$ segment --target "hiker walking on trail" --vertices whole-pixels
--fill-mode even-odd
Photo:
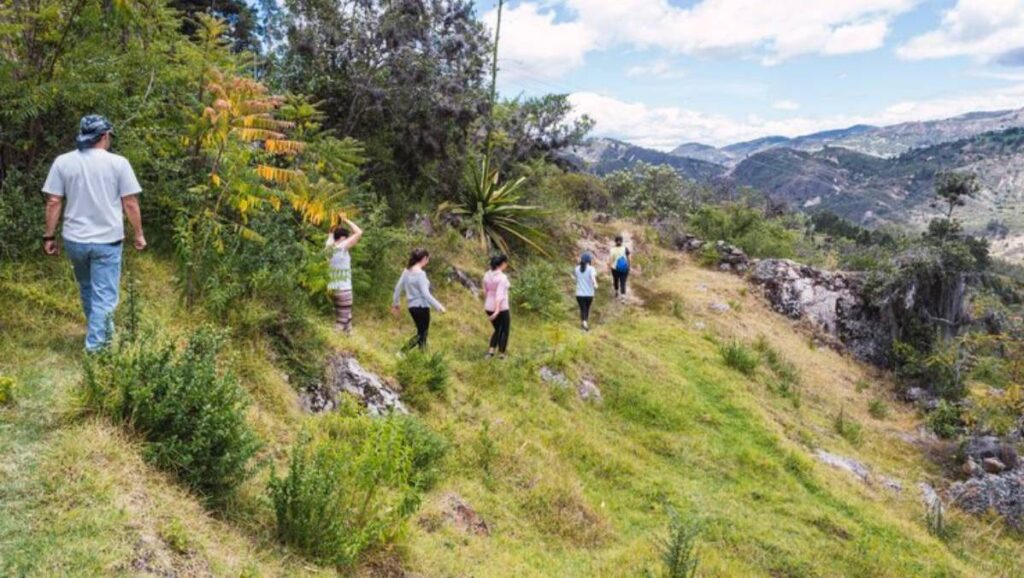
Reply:
[[[501,359],[505,359],[510,330],[509,291],[510,283],[504,271],[508,268],[508,257],[502,254],[492,258],[490,262],[490,270],[484,275],[482,284],[485,294],[485,300],[484,309],[494,329],[486,357],[491,358],[496,352]]]
[[[592,265],[593,256],[588,252],[584,252],[581,256],[579,266],[573,269],[574,277],[576,284],[576,297],[580,312],[581,328],[586,331],[589,331],[589,322],[590,310],[596,293],[597,285],[597,275],[596,270]]]
[[[624,240],[622,235],[615,236],[615,245],[612,249],[610,255],[609,267],[613,278],[613,285],[615,296],[621,300],[625,299],[627,288],[627,280],[629,275],[631,264],[631,253],[628,247],[624,246]]]
[[[445,307],[430,294],[430,284],[424,269],[430,261],[430,253],[425,249],[419,248],[412,251],[407,264],[407,268],[403,272],[394,289],[392,310],[395,315],[399,313],[401,293],[405,292],[408,310],[416,327],[417,334],[407,345],[406,349],[417,347],[422,350],[426,348],[430,322],[430,312],[432,307],[442,313],[446,312]]]
[[[330,281],[327,288],[331,292],[335,310],[335,329],[347,334],[351,333],[352,306],[353,302],[351,259],[349,251],[360,239],[364,232],[360,227],[347,218],[342,218],[346,226],[337,226],[328,237],[325,245],[331,251],[330,262]]]
[[[138,197],[141,187],[128,160],[110,152],[114,126],[103,116],[89,115],[81,119],[76,142],[77,150],[60,155],[52,164],[42,190],[46,197],[43,247],[45,254],[56,257],[61,249],[56,239],[56,230],[63,212],[63,245],[73,266],[74,275],[79,286],[81,303],[87,320],[86,350],[91,352],[99,349],[111,340],[112,317],[118,303],[124,233],[124,216],[128,218],[134,233],[134,247],[141,252],[147,245],[143,232]]]

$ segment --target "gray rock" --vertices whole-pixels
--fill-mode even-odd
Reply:
[[[1024,470],[1011,470],[998,475],[989,474],[953,484],[948,492],[952,502],[966,512],[980,515],[992,510],[1003,516],[1010,526],[1019,529],[1024,529]]]
[[[718,313],[726,313],[732,310],[731,306],[727,303],[718,302],[714,302],[709,305],[709,307],[712,311]]]
[[[917,485],[922,494],[922,500],[927,510],[930,510],[938,506],[941,506],[941,500],[939,495],[931,485],[925,482],[921,482]]]
[[[589,378],[583,378],[577,386],[577,392],[580,399],[584,401],[589,401],[598,403],[602,401],[602,394],[598,386],[595,381]]]
[[[352,395],[363,404],[371,415],[378,416],[394,412],[404,414],[408,413],[399,396],[381,377],[364,369],[354,357],[337,352],[328,359],[323,382],[299,395],[304,410],[310,413],[320,413],[333,410],[338,407],[340,394],[344,392]]]
[[[448,276],[450,281],[457,282],[465,288],[470,291],[474,298],[479,299],[480,293],[480,287],[472,277],[457,267],[452,266],[449,271]]]
[[[984,465],[986,459],[994,459],[1001,463],[1005,469],[1014,469],[1018,468],[1020,461],[1016,450],[1012,444],[1001,441],[997,436],[981,436],[968,439],[963,445],[961,450],[964,460],[972,460],[980,464]]]
[[[923,388],[914,386],[907,389],[902,396],[904,400],[911,403],[918,402],[930,396],[930,394]]]
[[[546,366],[542,366],[539,371],[540,378],[547,383],[558,387],[569,388],[569,379],[562,373],[552,369]]]
[[[444,499],[444,517],[457,528],[464,532],[484,536],[490,535],[490,528],[484,519],[462,498],[456,494],[448,494]]]
[[[974,477],[982,473],[981,469],[977,463],[973,458],[967,458],[963,465],[961,469],[964,475],[968,477]]]
[[[982,469],[989,474],[998,474],[1006,470],[1007,466],[997,458],[985,458],[982,462]]]
[[[867,466],[856,460],[833,454],[817,448],[815,455],[820,461],[828,465],[848,472],[865,482],[869,481],[870,471]]]

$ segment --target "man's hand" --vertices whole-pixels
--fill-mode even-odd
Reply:
[[[59,245],[55,239],[51,239],[43,241],[43,249],[45,254],[51,256],[55,256],[59,254]]]
[[[134,246],[137,251],[143,251],[147,247],[147,243],[143,234],[137,234],[134,239]]]

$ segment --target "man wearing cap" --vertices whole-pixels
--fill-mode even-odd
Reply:
[[[54,161],[42,190],[46,196],[44,250],[47,255],[57,255],[60,250],[54,234],[61,217],[62,202],[66,201],[62,234],[64,247],[72,263],[87,323],[86,351],[96,351],[109,341],[108,328],[112,327],[112,316],[118,302],[125,214],[133,227],[135,248],[141,251],[146,247],[138,199],[141,188],[127,158],[109,152],[114,127],[107,119],[98,115],[89,115],[81,119],[79,133],[76,139],[77,150],[61,155]]]

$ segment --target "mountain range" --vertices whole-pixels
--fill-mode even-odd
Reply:
[[[595,138],[573,152],[572,159],[596,174],[605,174],[641,162],[670,165],[686,178],[717,187],[751,187],[794,209],[808,211],[829,210],[849,220],[868,226],[897,224],[920,228],[937,214],[932,205],[935,176],[943,171],[970,171],[977,174],[983,187],[981,194],[958,212],[970,232],[999,232],[992,240],[994,254],[1024,262],[1024,109],[1008,111],[972,113],[948,119],[877,127],[864,125],[794,137],[771,136],[721,147],[692,143],[683,144],[668,153],[647,149],[611,139]]]

